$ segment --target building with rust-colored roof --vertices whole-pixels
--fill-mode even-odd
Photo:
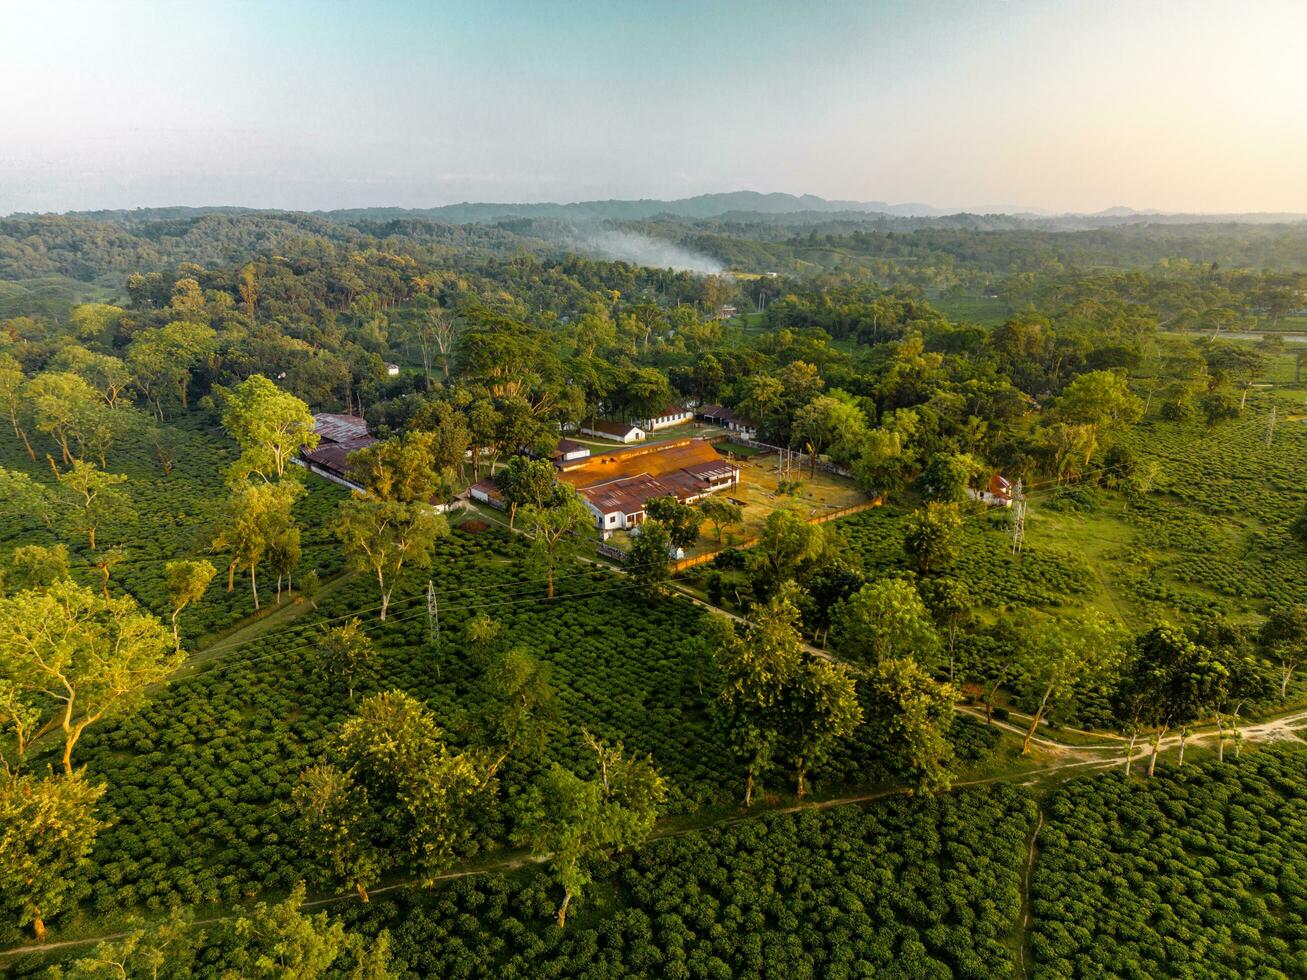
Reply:
[[[634,527],[644,521],[646,502],[661,497],[671,496],[684,503],[693,503],[711,494],[738,485],[739,468],[721,457],[709,442],[701,439],[686,438],[610,452],[580,460],[558,463],[558,480],[576,488],[595,516],[597,526],[604,536],[615,530]]]
[[[314,415],[314,430],[319,436],[319,445],[311,450],[303,450],[295,461],[310,471],[342,486],[356,490],[363,488],[348,477],[348,457],[353,452],[375,443],[376,439],[369,433],[366,421],[362,417],[330,413],[319,413]]]

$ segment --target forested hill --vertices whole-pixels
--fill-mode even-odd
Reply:
[[[54,279],[117,285],[132,272],[175,270],[179,264],[236,265],[262,258],[308,259],[380,251],[428,262],[475,263],[525,253],[555,258],[574,253],[650,266],[705,271],[775,272],[806,281],[834,275],[843,280],[915,286],[935,295],[948,290],[994,293],[1005,277],[1024,274],[1079,273],[1126,269],[1175,269],[1177,262],[1231,269],[1307,271],[1307,223],[1165,223],[1163,218],[1130,214],[1070,219],[964,214],[939,217],[915,217],[842,209],[847,203],[769,195],[709,195],[686,202],[602,202],[591,205],[531,205],[525,213],[488,223],[486,204],[422,210],[376,209],[315,213],[219,208],[165,208],[50,215],[18,215],[0,219],[0,283]],[[714,217],[673,214],[667,208],[684,205],[686,211],[721,211]]]

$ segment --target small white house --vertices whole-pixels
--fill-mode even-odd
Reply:
[[[635,423],[617,422],[603,420],[594,422],[588,426],[582,426],[580,432],[601,438],[625,444],[629,444],[642,441],[646,438],[646,431]]]
[[[658,414],[642,421],[641,425],[647,431],[656,431],[690,422],[694,417],[693,411],[682,405],[670,404],[662,409]]]
[[[590,447],[566,438],[560,438],[553,456],[554,462],[571,462],[587,458],[591,455]]]
[[[1013,502],[1013,490],[1009,481],[999,474],[993,474],[986,488],[978,491],[968,488],[967,493],[968,497],[990,507],[1011,507]]]
[[[399,375],[400,371],[399,365],[394,363],[389,363],[385,364],[387,377],[395,377]]]

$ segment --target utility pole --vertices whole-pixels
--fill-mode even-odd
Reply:
[[[1018,554],[1022,551],[1024,539],[1026,508],[1026,501],[1023,491],[1022,481],[1018,480],[1014,488],[1012,506],[1012,554]]]
[[[1277,406],[1272,404],[1269,417],[1265,440],[1265,445],[1269,448],[1272,444],[1273,434],[1277,417]]]
[[[437,653],[439,649],[439,632],[438,605],[432,581],[429,579],[427,590],[427,610],[429,633],[429,639]],[[436,660],[437,676],[440,676],[439,656]]]

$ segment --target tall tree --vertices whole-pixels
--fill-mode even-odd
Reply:
[[[216,567],[208,560],[175,560],[167,563],[164,568],[166,590],[171,610],[171,622],[175,648],[180,649],[178,617],[185,608],[201,600],[216,574]]]
[[[648,516],[662,523],[667,529],[671,543],[676,549],[689,550],[698,541],[700,528],[703,522],[703,517],[699,510],[670,496],[654,498],[646,503],[646,511]]]
[[[306,404],[261,375],[252,375],[227,393],[224,400],[223,425],[242,450],[241,456],[233,466],[233,474],[240,479],[254,473],[266,480],[283,478],[287,465],[301,449],[314,449],[320,438],[314,430],[314,418]]]
[[[849,462],[866,435],[866,417],[851,397],[842,392],[833,391],[815,398],[796,413],[793,420],[792,435],[809,454],[811,474],[815,477],[818,456],[828,451],[837,462]]]
[[[811,656],[805,656],[802,668],[787,694],[785,713],[787,722],[784,740],[796,778],[796,796],[801,799],[806,795],[806,779],[809,769],[822,763],[837,744],[851,736],[861,723],[863,716],[853,677],[846,666]]]
[[[28,744],[48,732],[61,729],[65,737],[62,761],[65,772],[72,773],[72,751],[86,728],[108,716],[128,712],[140,701],[146,688],[170,675],[182,663],[166,629],[156,617],[142,610],[131,597],[107,599],[65,578],[44,589],[24,591],[0,600],[0,678],[15,684],[29,708],[38,711],[40,719]]]
[[[363,629],[360,620],[356,617],[320,634],[316,649],[316,656],[323,672],[328,679],[344,682],[349,698],[353,702],[355,682],[361,674],[368,670],[376,654],[375,644]]]
[[[1093,371],[1077,376],[1064,390],[1054,404],[1054,417],[1070,424],[1084,426],[1087,436],[1083,460],[1085,467],[1105,430],[1132,425],[1140,420],[1143,414],[1143,402],[1131,392],[1125,377],[1112,371]]]
[[[832,615],[832,639],[836,649],[845,656],[859,663],[871,665],[887,659],[911,658],[929,669],[936,663],[940,649],[940,639],[930,615],[917,590],[907,580],[886,578],[866,585],[839,605]]]
[[[122,980],[139,977],[157,980],[161,976],[189,976],[195,972],[195,960],[205,934],[195,929],[193,915],[179,906],[174,906],[165,919],[134,929],[122,937],[98,942],[89,954],[72,962],[74,975],[89,980]]]
[[[594,525],[594,517],[581,496],[573,488],[560,486],[553,500],[544,508],[528,503],[521,509],[524,531],[532,538],[531,555],[534,562],[545,569],[547,580],[547,596],[554,598],[554,578],[556,569],[580,551],[586,544],[585,532]]]
[[[70,772],[62,777],[49,776],[42,778],[19,774],[0,775],[0,902],[21,926],[31,924],[38,942],[44,940],[47,919],[59,913],[68,902],[85,867],[98,832],[108,824],[96,816],[95,808],[106,787],[91,783],[83,774]]]
[[[449,533],[449,525],[443,514],[435,514],[427,505],[376,499],[356,494],[340,505],[336,532],[352,568],[375,575],[381,595],[380,620],[385,621],[393,590],[404,567],[429,567],[435,542]]]
[[[556,494],[557,480],[553,464],[547,459],[530,459],[524,456],[512,456],[506,468],[497,476],[498,486],[509,508],[511,529],[514,524],[519,507],[531,505],[539,509],[545,507]]]
[[[455,753],[447,747],[442,730],[426,706],[402,691],[387,691],[362,699],[357,713],[342,725],[339,746],[344,765],[368,801],[367,828],[370,840],[393,862],[402,862],[428,885],[447,868],[472,831],[468,809],[485,781],[473,753]]]
[[[672,555],[670,534],[665,526],[655,520],[646,520],[641,525],[627,556],[627,564],[633,577],[648,588],[657,591],[672,572]]]
[[[1288,687],[1297,668],[1307,656],[1307,604],[1295,604],[1273,610],[1261,628],[1258,638],[1259,645],[1264,652],[1279,664],[1280,672],[1279,692],[1282,700],[1287,697]]]
[[[953,683],[955,679],[955,657],[956,643],[960,630],[972,620],[974,603],[971,593],[964,579],[942,576],[919,583],[918,589],[938,629],[942,632],[948,660],[949,682]]]
[[[723,532],[727,527],[740,524],[743,520],[743,508],[739,505],[720,495],[716,494],[707,498],[699,505],[704,518],[713,525],[715,535],[718,546],[721,546]]]
[[[954,756],[952,746],[947,737],[958,695],[952,686],[938,682],[912,657],[889,657],[876,662],[860,680],[865,723],[872,732],[874,743],[883,748],[892,767],[913,779],[916,791],[930,793],[946,789],[949,784]]]
[[[810,524],[801,516],[789,510],[775,510],[767,516],[755,547],[749,553],[749,561],[763,592],[769,593],[785,582],[794,580],[804,566],[820,557],[826,547],[826,529],[821,525]]]
[[[341,921],[331,922],[325,913],[308,914],[301,910],[306,898],[304,884],[300,882],[295,885],[285,900],[274,906],[262,901],[246,915],[239,916],[231,930],[232,976],[273,980],[312,980],[328,975],[334,963],[349,951],[350,939]]]
[[[99,396],[87,382],[77,375],[70,372],[47,371],[35,376],[24,385],[22,395],[28,405],[37,430],[51,436],[59,447],[63,463],[68,466],[73,460],[72,444],[81,428],[99,405]]]
[[[317,764],[301,773],[291,796],[301,825],[308,835],[314,852],[324,859],[333,874],[354,888],[363,902],[369,902],[367,890],[380,874],[384,861],[368,835],[368,803],[365,795],[355,783],[352,773],[327,764]]]
[[[927,575],[951,567],[956,560],[960,549],[962,520],[956,503],[943,503],[931,501],[924,509],[918,509],[905,520],[904,550],[922,575]]]
[[[1131,658],[1122,672],[1122,692],[1117,702],[1129,705],[1142,725],[1152,729],[1152,753],[1148,770],[1149,777],[1154,774],[1163,739],[1168,731],[1179,725],[1187,735],[1187,726],[1198,718],[1210,703],[1221,672],[1210,652],[1181,631],[1167,625],[1160,625],[1152,628],[1137,638]]]
[[[490,760],[486,770],[485,779],[493,777],[509,756],[520,755],[529,759],[537,758],[547,746],[550,735],[559,720],[558,708],[550,681],[549,666],[533,659],[524,648],[514,647],[498,655],[488,666],[480,680],[480,708],[477,713],[476,728]]]
[[[97,530],[106,520],[125,519],[133,513],[127,496],[115,488],[127,482],[127,476],[100,471],[94,463],[76,459],[69,470],[61,474],[58,486],[64,499],[66,519],[70,529],[88,536],[89,548],[95,550]]]
[[[236,568],[249,569],[255,608],[260,607],[257,583],[257,568],[276,541],[294,525],[292,509],[295,502],[305,491],[302,483],[286,482],[245,484],[233,491],[213,542],[213,549],[229,552],[227,592],[233,591]]]
[[[1118,628],[1097,614],[1088,613],[1073,619],[1038,620],[1031,618],[1020,625],[1017,654],[1023,674],[1023,693],[1036,705],[1023,743],[1022,755],[1028,754],[1038,726],[1052,708],[1072,697],[1094,681],[1111,677],[1121,664],[1123,639]]]
[[[0,411],[9,419],[15,435],[22,441],[25,449],[31,459],[36,460],[35,452],[28,438],[25,421],[29,416],[29,404],[26,397],[26,379],[22,366],[12,354],[3,351],[0,355]]]
[[[666,783],[653,766],[652,759],[627,756],[620,744],[611,747],[586,733],[586,740],[595,753],[594,777],[586,780],[556,764],[527,793],[520,808],[515,840],[548,860],[549,869],[564,893],[557,914],[558,927],[563,929],[571,904],[592,880],[589,867],[613,850],[636,846],[648,837],[667,792]]]

